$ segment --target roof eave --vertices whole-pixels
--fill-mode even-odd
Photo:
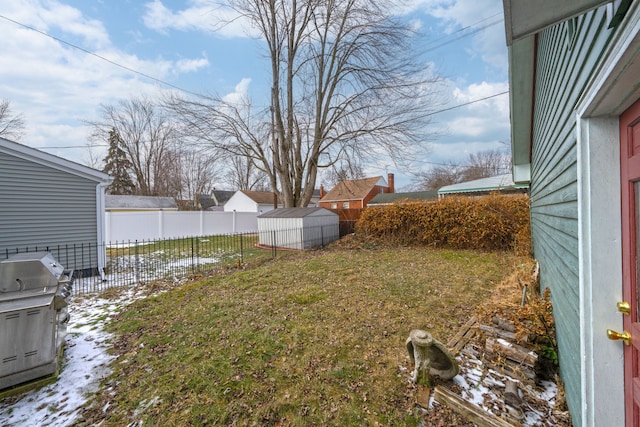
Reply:
[[[0,151],[4,152],[13,156],[39,164],[43,165],[91,180],[104,185],[112,184],[113,178],[105,173],[80,164],[39,150],[19,143],[2,138],[0,138]]]
[[[582,14],[603,4],[610,2],[612,0],[538,0],[534,1],[528,0],[503,0],[507,45],[511,46],[514,42],[532,35],[539,32],[543,29],[575,16]]]
[[[528,183],[530,179],[531,150],[534,92],[535,68],[535,36],[530,36],[513,43],[509,48],[509,72],[510,94],[511,134],[511,146],[513,169],[513,182],[518,183]]]

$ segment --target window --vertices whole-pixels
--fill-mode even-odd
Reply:
[[[350,205],[349,202],[344,202],[343,204],[343,208],[345,209],[349,209]]]
[[[337,203],[332,203],[331,205],[331,209],[337,209]]]

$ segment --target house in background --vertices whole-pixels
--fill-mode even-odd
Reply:
[[[132,195],[105,195],[105,212],[131,212],[154,211],[178,211],[178,206],[175,200],[171,197],[144,196]]]
[[[368,202],[373,199],[376,195],[386,193],[394,193],[394,174],[388,173],[388,182],[381,176],[352,180],[343,180],[327,193],[322,195],[323,189],[321,186],[321,198],[318,206],[334,210],[363,209],[367,206]]]
[[[438,190],[429,190],[427,191],[392,193],[382,193],[377,195],[367,203],[367,207],[376,207],[396,204],[434,200],[438,198]]]
[[[239,190],[233,194],[229,200],[224,204],[224,212],[230,212],[234,211],[239,212],[249,212],[264,213],[274,209],[274,193],[265,191],[255,191]],[[280,208],[283,206],[279,201],[276,207]]]
[[[105,231],[104,216],[105,188],[113,181],[107,174],[0,137],[0,260],[19,251],[49,250],[64,267],[80,271],[102,269],[106,261],[104,249],[95,250],[104,241]],[[74,248],[83,246],[93,248],[80,257]]]
[[[581,0],[504,0],[506,33],[509,50],[509,65],[513,174],[515,183],[530,183],[531,224],[533,252],[540,266],[540,287],[550,289],[556,325],[560,370],[574,426],[639,426],[640,422],[639,303],[640,197],[640,2],[627,0],[607,1]]]
[[[439,197],[454,195],[475,196],[485,195],[497,192],[503,194],[526,193],[528,189],[528,183],[514,183],[512,174],[505,174],[454,184],[442,187],[437,192]]]
[[[198,198],[198,210],[215,211],[223,211],[226,203],[235,193],[235,191],[214,190],[209,194],[200,194]]]

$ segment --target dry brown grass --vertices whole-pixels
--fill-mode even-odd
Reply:
[[[114,345],[118,358],[113,364],[114,372],[85,414],[86,422],[104,425],[266,425],[418,425],[422,416],[416,412],[412,387],[409,381],[411,368],[404,343],[411,329],[425,329],[444,342],[494,293],[496,286],[514,267],[517,258],[507,253],[402,248],[364,249],[353,242],[341,243],[329,250],[303,254],[247,270],[190,283],[161,295],[133,303],[111,326],[118,337]]]

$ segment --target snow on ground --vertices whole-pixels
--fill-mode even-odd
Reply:
[[[8,397],[0,401],[0,426],[71,426],[86,402],[86,395],[97,390],[101,379],[108,375],[108,365],[112,357],[107,352],[111,336],[102,329],[113,314],[137,298],[144,296],[129,289],[116,299],[104,299],[95,295],[72,298],[69,302],[69,311],[70,317],[61,372],[56,382],[39,389],[28,392],[18,396]]]
[[[491,412],[501,412],[505,410],[502,393],[508,380],[520,383],[520,381],[491,369],[487,369],[480,360],[474,354],[464,349],[456,359],[460,368],[459,375],[453,378],[453,382],[461,388],[463,398],[479,407]],[[521,383],[520,396],[523,402],[522,412],[517,415],[523,426],[539,426],[556,425],[553,411],[558,393],[557,384],[551,381],[540,381],[536,388]],[[535,401],[538,405],[533,405],[530,401]],[[515,415],[512,410],[511,415]]]

